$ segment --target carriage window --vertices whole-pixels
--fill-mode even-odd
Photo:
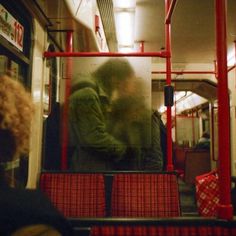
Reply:
[[[27,69],[20,61],[12,59],[12,58],[4,54],[1,54],[0,57],[0,74],[8,74],[13,78],[17,80],[19,80],[24,84],[26,84],[26,71]]]
[[[19,80],[23,85],[29,89],[31,84],[30,73],[30,67],[31,63],[30,59],[31,53],[31,41],[32,31],[31,19],[30,15],[26,9],[23,5],[19,4],[12,5],[9,1],[1,1],[0,10],[1,26],[7,26],[8,30],[7,31],[3,30],[6,27],[0,27],[0,74],[7,74],[16,80]],[[24,156],[16,160],[8,163],[4,166],[5,172],[9,181],[10,185],[14,187],[25,187],[27,181],[28,175],[28,156]]]

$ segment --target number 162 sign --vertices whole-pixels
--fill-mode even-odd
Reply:
[[[16,47],[21,51],[23,51],[23,45],[24,27],[5,9],[0,3],[0,35],[2,36]]]

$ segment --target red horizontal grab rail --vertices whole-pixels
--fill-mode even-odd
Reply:
[[[215,71],[171,71],[171,74],[179,74],[177,75],[186,74],[216,74]],[[168,72],[164,71],[152,71],[152,74],[165,74]]]
[[[110,52],[44,52],[44,57],[48,58],[51,57],[157,57],[166,58],[170,56],[170,53],[166,51],[161,51],[159,52],[132,52],[128,53]]]
[[[172,0],[172,1],[168,10],[165,20],[165,24],[170,24],[171,20],[171,17],[177,2],[177,0]]]

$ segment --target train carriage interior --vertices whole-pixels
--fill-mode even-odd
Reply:
[[[20,81],[30,90],[35,108],[31,129],[29,153],[11,162],[5,170],[10,187],[24,189],[39,189],[49,198],[51,202],[71,224],[75,235],[157,236],[200,235],[236,235],[236,32],[236,0],[52,0],[48,1],[44,0],[0,0],[0,75],[8,73],[16,80]],[[106,62],[124,60],[129,66],[130,80],[116,81],[114,74],[106,82],[101,82],[99,74]],[[149,166],[145,156],[156,158],[159,154],[150,153],[157,138],[161,159],[161,167]],[[119,148],[124,148],[119,143],[126,144],[124,159],[110,160]],[[112,65],[106,73],[123,74]],[[104,169],[94,158],[96,157],[106,161]],[[98,136],[102,129],[109,138],[109,142],[102,136]],[[88,94],[93,94],[93,99],[100,101],[93,105]],[[201,191],[208,196],[209,202],[201,198]],[[89,164],[80,164],[83,155]],[[119,145],[113,147],[112,139],[118,140]],[[82,98],[86,99],[87,104],[80,103]],[[90,117],[94,112],[95,121]],[[211,182],[202,184],[204,179]],[[202,206],[201,199],[206,205]]]

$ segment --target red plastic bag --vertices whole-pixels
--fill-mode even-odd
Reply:
[[[206,174],[202,175],[196,177],[196,194],[197,204],[199,215],[208,217],[212,217],[217,215],[217,206],[219,202],[219,186],[218,175],[216,171],[213,171]]]

